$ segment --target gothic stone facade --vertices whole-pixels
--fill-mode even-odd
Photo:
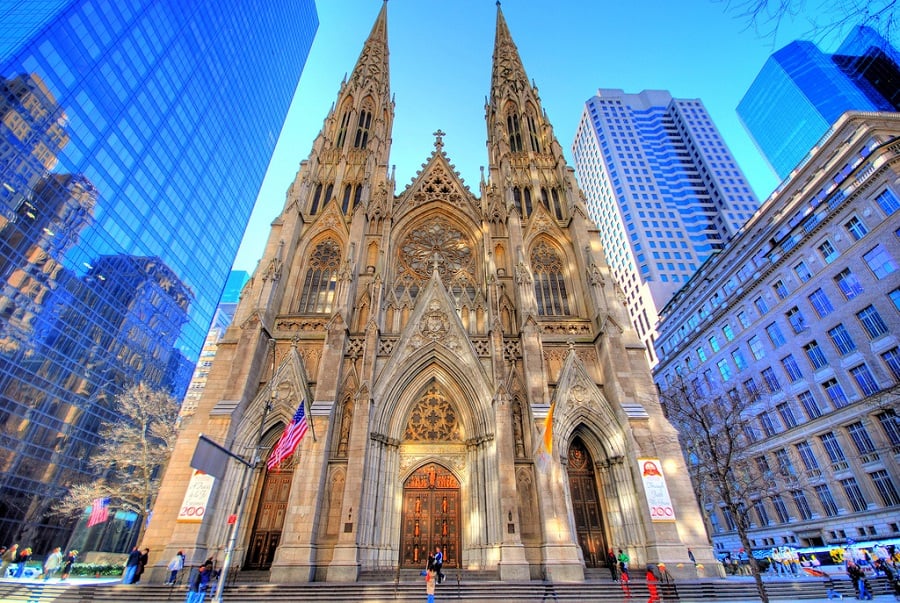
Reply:
[[[696,574],[686,554],[690,546],[700,562],[714,563],[675,433],[661,412],[644,349],[631,326],[584,202],[498,8],[491,92],[486,108],[489,161],[477,198],[462,181],[443,150],[442,133],[437,131],[434,151],[411,184],[397,195],[388,162],[394,108],[389,89],[386,2],[352,71],[289,191],[282,214],[273,222],[264,257],[243,292],[233,324],[222,341],[195,415],[185,422],[142,545],[150,548],[156,578],[176,550],[185,549],[195,562],[222,552],[241,491],[242,471],[237,462],[213,489],[203,523],[175,521],[191,475],[190,459],[200,433],[245,456],[266,456],[303,398],[309,403],[312,427],[291,459],[274,472],[261,463],[249,474],[245,508],[237,529],[235,563],[244,568],[269,570],[271,582],[355,581],[366,571],[421,567],[436,544],[445,547],[446,567],[494,571],[501,580],[584,580],[585,568],[604,566],[607,547],[628,551],[635,566],[664,560],[676,574]],[[653,521],[638,459],[658,459],[667,482],[676,520]],[[534,462],[546,422],[552,431],[552,453],[546,465]]]

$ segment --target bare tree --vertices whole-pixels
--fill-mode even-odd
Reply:
[[[811,40],[817,41],[834,36],[844,37],[851,28],[860,25],[868,26],[878,32],[887,42],[895,45],[900,23],[900,8],[894,0],[717,0],[726,5],[726,11],[744,20],[763,37],[776,39],[780,28],[785,20],[792,20],[804,12],[817,15],[809,23],[808,35]]]
[[[135,512],[141,520],[137,541],[140,542],[146,523],[143,519],[150,508],[159,486],[160,478],[174,446],[177,433],[178,402],[165,393],[152,390],[144,384],[139,384],[125,391],[116,398],[116,420],[102,424],[99,434],[102,441],[89,461],[97,476],[97,480],[72,486],[67,496],[53,507],[59,515],[73,516],[81,513],[98,498],[109,498],[111,507]]]
[[[749,509],[775,493],[780,484],[764,457],[748,454],[748,447],[758,438],[754,422],[756,412],[762,403],[758,395],[752,392],[722,392],[702,377],[679,377],[677,381],[668,385],[659,395],[667,417],[678,431],[695,490],[703,508],[721,505],[732,519],[742,546],[747,551],[751,572],[755,579],[761,600],[765,603],[769,600],[764,588],[759,567],[753,555],[749,535],[751,524]],[[790,467],[778,468],[778,474],[789,473]]]

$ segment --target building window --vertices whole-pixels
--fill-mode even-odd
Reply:
[[[743,382],[744,387],[747,393],[751,400],[757,398],[759,395],[759,389],[752,376]]]
[[[863,288],[856,277],[849,268],[846,268],[834,277],[834,279],[838,287],[847,299],[848,300],[855,298],[863,292]]]
[[[882,359],[889,369],[893,376],[895,381],[900,381],[900,349],[894,347],[881,354]]]
[[[789,293],[787,288],[784,284],[782,280],[778,279],[772,286],[774,291],[778,299],[782,300],[786,298]]]
[[[825,484],[815,485],[814,489],[818,497],[824,513],[827,516],[832,517],[838,515],[838,508],[828,485]]]
[[[867,462],[866,457],[875,453],[875,447],[873,442],[865,427],[860,420],[847,426],[846,428],[860,456],[863,457],[863,462]]]
[[[336,148],[341,148],[343,145],[346,138],[347,129],[351,118],[351,109],[345,110],[340,122],[339,130],[338,135],[336,139]]]
[[[714,353],[719,351],[720,350],[720,346],[718,342],[717,337],[713,334],[708,340],[710,347]]]
[[[753,506],[759,520],[759,526],[765,526],[770,525],[770,519],[765,508],[763,501],[759,500],[753,502]]]
[[[798,398],[805,413],[809,419],[814,419],[821,416],[822,412],[815,398],[811,392],[805,391],[798,394]]]
[[[887,189],[875,198],[878,205],[887,216],[890,216],[900,208],[900,202],[897,197],[890,189]]]
[[[758,311],[761,316],[768,312],[768,307],[764,299],[760,296],[754,300],[754,304]]]
[[[508,130],[510,151],[514,153],[523,152],[523,145],[519,121],[518,115],[511,111],[507,116],[507,126]]]
[[[820,440],[832,464],[836,466],[834,470],[841,470],[847,468],[846,458],[841,447],[837,436],[832,432],[828,432],[820,436]]]
[[[769,438],[777,433],[775,425],[773,420],[768,411],[759,414],[758,418],[759,422],[764,434]]]
[[[900,452],[900,419],[893,410],[888,410],[876,415],[883,430],[895,454]]]
[[[340,247],[336,241],[329,239],[318,244],[309,259],[309,263],[298,309],[299,313],[331,313],[334,299],[340,258]]]
[[[882,279],[892,273],[896,270],[896,265],[893,259],[887,251],[879,244],[862,256],[869,267],[877,279]]]
[[[771,367],[766,367],[761,373],[764,381],[770,393],[774,393],[781,390],[781,386],[774,371]]]
[[[826,366],[827,365],[827,361],[820,347],[814,339],[813,341],[803,346],[803,348],[813,368],[817,370]]]
[[[845,227],[848,231],[854,241],[858,241],[869,232],[868,230],[863,222],[858,217],[854,216],[845,223]]]
[[[775,406],[783,422],[788,429],[796,427],[798,423],[791,407],[787,402],[783,402]]]
[[[871,340],[887,333],[888,329],[886,324],[880,316],[874,306],[870,305],[860,311],[856,315]]]
[[[861,512],[867,509],[867,504],[865,499],[857,483],[855,478],[851,477],[840,480],[842,486],[845,494],[854,512]]]
[[[900,288],[890,291],[888,295],[897,310],[900,311]]]
[[[367,143],[371,126],[372,116],[371,110],[367,109],[363,109],[360,111],[354,143],[354,148],[363,149],[367,148]]]
[[[822,383],[822,386],[825,390],[834,406],[838,408],[845,406],[848,402],[845,392],[839,382],[834,377]]]
[[[900,505],[900,498],[894,484],[886,470],[879,470],[869,474],[873,483],[878,491],[884,506],[895,506]]]
[[[778,517],[779,523],[790,523],[790,518],[785,503],[781,495],[775,495],[771,497],[772,503]]]
[[[843,325],[844,324],[839,324],[828,331],[828,334],[835,347],[841,355],[846,355],[857,349],[849,333]]]
[[[800,281],[804,283],[810,280],[811,276],[812,276],[810,271],[804,261],[800,261],[794,268],[795,271]]]
[[[790,354],[781,359],[783,367],[791,382],[795,382],[802,379],[802,374],[796,361],[792,354]]]
[[[796,305],[790,309],[786,314],[786,316],[794,332],[798,334],[807,328],[804,316]]]
[[[731,355],[736,366],[739,371],[745,370],[748,366],[742,352],[738,349],[732,351]]]
[[[815,454],[809,442],[803,441],[796,445],[796,448],[806,470],[809,471],[818,471],[820,468]]]
[[[777,348],[786,343],[786,341],[780,329],[777,324],[773,322],[766,327],[766,331],[774,347]]]
[[[866,364],[861,364],[861,365],[851,368],[850,372],[862,392],[866,396],[873,395],[878,392],[880,388],[870,370]]]
[[[749,319],[744,311],[740,311],[737,315],[739,321],[743,328],[748,328],[751,324]]]
[[[700,347],[696,348],[696,352],[700,362],[702,363],[706,361],[707,360],[707,356],[705,350],[701,345]]]
[[[792,498],[799,515],[802,520],[807,521],[812,519],[813,515],[805,494],[802,490],[793,490],[791,492]]]
[[[728,509],[724,508],[722,510],[723,516],[728,527],[729,531],[734,531],[738,528],[731,513]]]
[[[758,336],[754,335],[748,340],[748,344],[752,354],[756,360],[759,360],[765,356],[765,351],[763,346]]]
[[[727,382],[731,377],[730,367],[729,367],[726,359],[722,359],[717,362],[717,366],[720,372],[723,381]]]
[[[834,309],[829,299],[823,290],[820,288],[812,292],[808,297],[810,303],[817,315],[821,318],[831,313]]]
[[[780,475],[784,477],[796,477],[796,470],[791,460],[789,453],[784,447],[775,451],[775,455],[778,463]]]
[[[727,341],[732,341],[735,336],[734,332],[730,324],[726,324],[722,326],[722,331]]]
[[[817,247],[817,248],[823,259],[826,263],[830,263],[834,261],[839,255],[836,249],[830,241],[826,240]]]
[[[559,254],[544,241],[540,241],[531,252],[531,260],[534,277],[534,290],[540,316],[561,316],[570,314],[565,281],[563,274],[563,263]]]

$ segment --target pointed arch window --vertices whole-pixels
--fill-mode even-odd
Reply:
[[[529,217],[533,212],[533,208],[531,192],[530,188],[524,188],[524,205],[525,217]]]
[[[542,187],[540,190],[541,194],[541,201],[544,207],[549,211],[551,211],[550,202],[548,192],[546,188]]]
[[[344,186],[344,190],[341,207],[342,211],[345,215],[349,213],[350,207],[350,203],[352,192],[353,187],[350,183]]]
[[[507,116],[507,122],[510,150],[515,153],[523,151],[523,146],[518,114],[511,112]]]
[[[372,118],[372,112],[368,109],[364,109],[360,111],[355,139],[354,140],[354,148],[365,149],[368,141]]]
[[[323,206],[328,203],[331,199],[333,194],[334,184],[328,184],[326,188],[323,202]]]
[[[310,209],[310,213],[314,216],[317,212],[319,207],[319,203],[321,199],[322,191],[322,184],[320,183],[316,185]]]
[[[555,189],[551,189],[552,203],[552,208],[551,210],[555,215],[558,220],[562,220],[563,216],[562,207],[560,202],[560,198],[558,190],[554,188]]]
[[[518,187],[513,187],[513,198],[515,207],[519,214],[526,218],[522,213],[522,200],[521,189]]]
[[[332,311],[340,259],[340,246],[332,238],[317,244],[310,258],[298,310],[301,313],[328,313]]]
[[[341,119],[339,127],[338,135],[336,139],[336,147],[341,148],[345,142],[346,138],[347,131],[351,117],[351,112],[348,108],[344,113]]]
[[[362,193],[363,187],[362,185],[357,185],[355,191],[352,209],[355,209],[360,204],[361,200]]]
[[[527,127],[532,150],[537,153],[541,153],[541,146],[536,123],[534,116],[529,112],[526,116]]]
[[[570,310],[563,270],[563,263],[559,252],[545,241],[540,241],[531,251],[531,261],[534,279],[534,288],[539,316],[566,316],[570,314]]]

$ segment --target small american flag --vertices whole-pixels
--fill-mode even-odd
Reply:
[[[87,527],[91,527],[104,522],[108,519],[109,509],[109,498],[98,498],[93,501],[90,515],[88,520]]]
[[[286,428],[279,440],[273,449],[267,462],[267,466],[269,470],[273,470],[285,459],[292,455],[308,429],[308,423],[305,410],[305,400],[301,400],[298,408],[290,423]]]

